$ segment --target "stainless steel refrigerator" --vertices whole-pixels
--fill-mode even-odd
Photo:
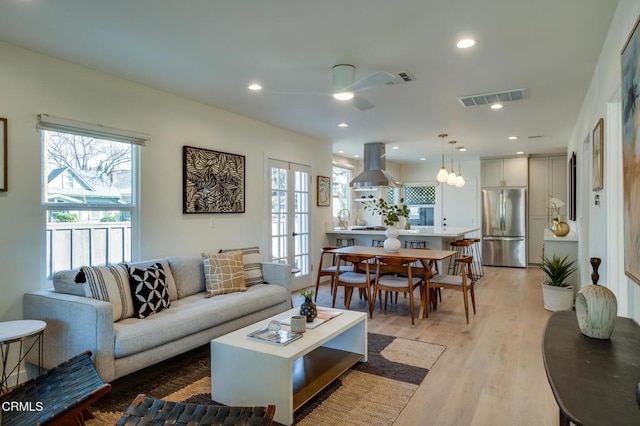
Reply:
[[[504,188],[502,189],[482,189],[482,256],[484,265],[518,267],[527,267],[526,246],[526,188]]]

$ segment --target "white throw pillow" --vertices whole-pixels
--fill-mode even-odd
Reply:
[[[128,272],[124,265],[106,265],[104,266],[84,266],[80,268],[80,272],[84,274],[85,278],[84,288],[86,297],[87,297],[112,303],[113,308],[113,322],[126,318],[132,317],[134,312],[133,303],[130,289]]]

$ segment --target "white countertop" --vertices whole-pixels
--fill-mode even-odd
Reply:
[[[410,230],[400,229],[399,232],[400,236],[427,237],[460,237],[479,230],[479,227],[423,227],[425,228],[409,229]],[[337,228],[331,231],[325,232],[329,234],[356,235],[370,235],[375,236],[380,235],[384,235],[385,231],[383,230],[353,230],[351,225],[348,230]],[[355,226],[355,228],[359,228],[359,226]]]
[[[563,237],[554,235],[552,231],[548,229],[544,229],[544,241],[565,242],[576,242],[578,241],[578,237],[577,233],[573,232],[571,232],[565,236]]]

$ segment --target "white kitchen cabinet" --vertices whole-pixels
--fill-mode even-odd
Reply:
[[[528,162],[526,157],[518,157],[515,158],[484,159],[481,164],[482,174],[482,187],[526,187],[528,182]]]
[[[529,234],[528,232],[529,263],[539,264],[542,245],[543,231],[551,227],[552,216],[547,208],[550,195],[565,202],[565,206],[561,207],[560,214],[566,217],[567,207],[567,156],[561,156],[542,156],[529,158],[529,186],[528,221]]]

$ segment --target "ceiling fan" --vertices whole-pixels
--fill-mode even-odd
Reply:
[[[287,94],[315,94],[330,95],[335,99],[342,101],[351,101],[353,105],[360,110],[367,110],[376,106],[369,101],[359,96],[355,96],[355,92],[359,92],[393,83],[397,79],[393,74],[383,71],[376,71],[356,81],[355,78],[355,66],[348,64],[339,64],[332,67],[332,73],[333,91],[326,93],[292,92],[277,92]]]

